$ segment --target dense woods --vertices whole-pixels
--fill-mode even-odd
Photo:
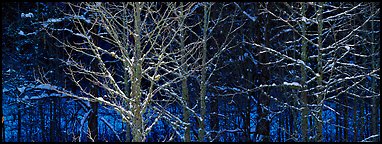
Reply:
[[[331,142],[380,141],[380,2],[372,2],[194,2],[67,2],[59,3],[37,2],[2,2],[2,77],[1,142],[97,142],[154,142],[158,141],[195,142]]]

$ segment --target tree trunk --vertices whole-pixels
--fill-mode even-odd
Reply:
[[[203,30],[203,40],[202,59],[202,67],[201,74],[200,93],[200,115],[201,119],[199,122],[199,132],[198,134],[199,142],[203,142],[204,141],[205,133],[205,125],[204,120],[205,122],[206,108],[205,100],[206,98],[206,71],[207,65],[206,67],[207,49],[207,32],[209,20],[210,6],[211,5],[207,4],[204,7],[204,20],[203,25],[204,23]]]
[[[54,140],[54,103],[53,99],[50,99],[51,104],[50,105],[50,111],[49,109],[50,113],[50,117],[49,121],[50,119],[49,132],[49,139],[52,143]]]
[[[44,113],[44,111],[42,103],[39,105],[40,122],[41,138],[42,142],[45,142],[46,140],[45,124]]]
[[[318,103],[318,112],[317,116],[319,120],[315,122],[317,129],[316,141],[318,142],[322,142],[323,135],[322,134],[322,126],[323,128],[322,121],[322,107],[324,103],[323,96],[324,95],[323,92],[322,80],[323,76],[322,67],[322,56],[321,52],[322,46],[322,37],[323,25],[322,14],[323,8],[323,4],[321,1],[319,4],[320,6],[318,12],[318,54],[318,59],[317,57],[318,65],[318,69],[319,75],[317,83],[318,85],[318,91],[319,91],[317,103]]]
[[[344,128],[345,126],[344,131],[344,141],[347,142],[348,142],[348,116],[349,116],[348,112],[348,108],[346,108],[348,107],[344,107]],[[344,95],[344,100],[345,106],[349,105],[348,104],[348,99],[346,95]]]
[[[253,93],[251,92],[247,94],[245,105],[246,103],[245,112],[245,121],[246,135],[246,142],[251,142],[251,111],[251,97]],[[251,71],[247,71],[248,79],[247,87],[249,88],[252,84],[253,76],[253,72]],[[248,62],[247,60],[247,66],[251,66],[252,65],[249,60]],[[251,69],[251,67],[250,68],[247,69]]]
[[[59,142],[61,141],[61,121],[60,117],[61,115],[60,111],[61,112],[59,108],[61,108],[60,103],[60,99],[56,98],[55,101],[56,101],[55,112],[55,129],[56,137],[56,141]]]
[[[141,112],[141,81],[142,75],[141,54],[141,36],[140,32],[141,30],[141,7],[142,7],[141,3],[134,3],[134,27],[135,31],[134,38],[135,45],[134,52],[134,59],[132,72],[131,79],[131,92],[130,96],[133,97],[134,101],[132,107],[133,105],[133,114],[134,116],[132,124],[132,128],[133,142],[141,142],[145,140],[143,133],[143,123]]]
[[[94,101],[95,102],[90,101],[90,108],[91,112],[89,113],[88,126],[88,130],[89,134],[87,136],[87,140],[90,142],[97,142],[99,141],[99,137],[98,126],[99,128],[98,121],[98,103],[100,102]],[[90,94],[94,96],[95,98],[102,97],[99,90],[101,89],[96,85],[89,81],[90,89]],[[99,67],[100,61],[99,59],[96,59],[90,63],[92,71],[99,71]],[[94,45],[99,45],[99,37],[94,37],[93,40]],[[95,33],[98,33],[98,29],[100,28],[94,28],[91,30]]]
[[[353,104],[353,130],[354,128],[353,141],[356,142],[357,140],[358,135],[358,131],[357,128],[358,130],[357,123],[358,125],[357,114],[357,108],[358,104],[356,100],[356,97],[354,97]]]
[[[301,70],[301,83],[302,89],[301,95],[303,104],[302,109],[301,122],[302,140],[304,142],[308,142],[308,117],[307,119],[308,114],[308,110],[307,103],[308,105],[307,97],[307,93],[305,90],[307,89],[307,85],[305,84],[307,76],[305,68],[301,65],[300,64]],[[301,59],[304,63],[305,62],[307,61],[307,42],[303,37],[302,39],[302,46]],[[302,32],[303,36],[306,36],[306,25],[303,21],[302,26]],[[302,16],[305,16],[306,9],[306,5],[304,2],[302,5]]]
[[[359,105],[358,102],[360,101],[358,101],[356,96],[354,96],[353,99],[353,126],[354,132],[353,137],[353,141],[356,142],[358,137],[358,129],[357,124],[358,126],[359,122],[357,119],[358,118],[357,115],[357,109]],[[355,19],[352,19],[353,29],[357,28],[356,27]],[[357,60],[355,56],[354,58],[354,62],[358,62],[355,60]],[[356,39],[353,39],[354,44],[356,43]],[[353,92],[352,90],[351,92]]]
[[[281,142],[281,134],[282,136],[281,132],[282,134],[281,130],[283,126],[282,125],[281,115],[279,115],[277,121],[279,125],[279,127],[277,129],[277,135],[278,133],[277,141],[280,142]]]
[[[124,86],[125,86],[124,90],[126,97],[130,97],[130,86],[128,81],[129,79],[129,74],[127,70],[125,70],[124,73]],[[125,142],[131,142],[131,127],[129,122],[126,122],[126,138]],[[130,110],[129,102],[128,104],[127,102],[126,110]],[[128,65],[126,61],[124,63],[124,67],[128,67]],[[122,122],[123,124],[123,121]]]
[[[340,127],[335,127],[336,131],[336,137],[335,135],[336,142],[338,142],[340,138],[339,139],[340,135],[340,132],[339,134]],[[336,113],[335,115],[335,120],[336,118],[335,124],[338,125],[339,125],[339,117]],[[338,111],[339,110],[339,106],[338,105],[340,104],[336,104],[335,111]]]
[[[123,61],[123,67],[124,77],[123,75],[124,83],[124,93],[126,96],[126,97],[130,98],[130,88],[131,86],[129,82],[130,76],[129,77],[129,72],[130,71],[126,70],[129,66],[128,62],[127,61]],[[122,120],[122,127],[126,128],[125,129],[126,131],[125,138],[125,142],[131,142],[131,126],[129,122],[127,122],[127,120]],[[123,53],[123,57],[124,55],[126,59],[129,54],[128,49],[130,49],[134,46],[128,45],[127,44],[126,48],[121,50]],[[130,106],[131,103],[129,103],[127,101],[125,102],[126,106],[125,108],[127,111],[131,111]],[[122,21],[124,26],[127,27],[128,25],[128,19]],[[126,44],[130,42],[129,38],[125,37],[124,39],[124,43]],[[123,9],[124,16],[125,16],[129,15],[127,11],[129,10],[127,9]],[[123,29],[124,33],[129,33],[127,29]],[[125,3],[122,3],[123,7],[127,7]],[[126,125],[124,126],[124,121],[126,122]]]
[[[98,140],[98,102],[90,102],[90,107],[91,111],[89,115],[88,124],[88,128],[90,135],[88,135],[88,141],[97,142]],[[91,88],[91,93],[96,97],[98,97],[98,88],[94,86],[94,87]]]
[[[3,105],[2,103],[0,111],[1,123],[0,128],[1,126],[0,135],[0,142],[5,142],[5,137],[3,136],[4,132],[4,122],[3,109]],[[3,96],[0,96],[0,100],[3,104]],[[2,78],[2,84],[4,84],[4,78]]]
[[[211,119],[210,124],[211,128],[214,132],[211,133],[211,136],[213,140],[212,142],[217,142],[219,141],[219,137],[218,136],[217,138],[219,129],[219,125],[218,112],[219,114],[218,107],[218,96],[216,95],[212,95],[211,98]]]
[[[183,120],[185,123],[189,123],[190,112],[189,111],[187,108],[189,105],[189,96],[187,82],[187,65],[186,58],[185,53],[186,55],[185,42],[185,37],[184,26],[184,21],[183,6],[184,8],[183,2],[180,2],[180,19],[181,19],[179,24],[180,30],[180,47],[182,56],[181,59],[181,65],[183,78],[181,86],[182,86],[182,97],[184,102],[183,111]],[[191,140],[190,129],[191,125],[187,125],[189,126],[186,126],[184,136],[184,142],[190,142]]]
[[[262,135],[263,135],[263,137],[262,141],[265,142],[269,142],[270,140],[270,120],[268,119],[269,111],[266,109],[269,108],[270,103],[270,99],[267,95],[267,90],[262,89],[260,92],[259,98],[258,103],[259,101],[259,106],[257,110],[257,111],[259,115],[259,123],[257,127],[257,132]],[[269,22],[270,18],[269,14],[266,14],[266,17],[264,25],[265,27],[265,32],[263,36],[265,40],[265,45],[266,47],[270,47],[270,31]],[[260,66],[261,72],[261,76],[259,82],[262,84],[267,84],[270,76],[270,71],[268,71],[267,67],[263,65]],[[267,52],[263,54],[259,56],[261,57],[259,58],[261,62],[266,62],[268,58]]]
[[[372,103],[371,107],[372,111],[371,118],[371,135],[377,135],[378,133],[378,128],[377,130],[378,124],[378,122],[377,121],[379,117],[378,116],[378,106],[377,108],[378,103],[377,99],[377,95],[376,95],[372,97]],[[372,70],[375,70],[377,67],[378,69],[377,65],[378,61],[375,60],[376,55],[374,55],[375,51],[375,44],[372,44],[372,48],[371,53],[373,54],[372,56]],[[376,78],[372,77],[371,80],[371,90],[373,91],[377,91],[376,86]],[[371,42],[375,43],[379,43],[374,39],[374,34],[371,34]],[[374,31],[374,21],[371,21],[371,31]],[[374,14],[374,11],[375,3],[372,3],[371,6],[371,10]],[[371,140],[377,142],[380,136],[376,137]]]
[[[340,143],[341,142],[343,141],[343,136],[342,138],[343,132],[343,128],[341,127],[339,127],[339,134],[338,137],[339,135],[338,139]],[[341,115],[337,115],[338,121],[338,125],[341,126],[342,125],[342,121],[341,116],[342,115],[341,112],[339,112],[340,114]],[[341,106],[341,102],[339,100],[338,103],[337,107],[338,111],[340,111],[341,111],[340,106]]]
[[[292,117],[292,120],[293,122],[289,124],[294,126],[293,127],[293,128],[291,132],[292,136],[295,139],[292,141],[297,141],[298,139],[298,123],[297,119],[298,115],[298,111],[294,109],[291,109],[293,119]],[[297,104],[298,99],[292,99],[292,104],[295,106],[297,106],[298,102]],[[296,35],[294,31],[293,34],[293,41],[296,41]],[[298,45],[297,47],[296,43],[297,42],[293,43],[295,49],[297,49]],[[296,57],[296,53],[297,52],[293,51],[293,57]],[[295,65],[294,66],[293,64],[292,69],[297,69]],[[299,96],[297,95],[293,96],[295,97]]]
[[[21,105],[19,102],[17,105],[17,118],[18,116],[17,121],[18,124],[17,125],[17,142],[21,142]]]

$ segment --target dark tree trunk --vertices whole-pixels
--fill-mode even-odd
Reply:
[[[348,128],[347,130],[348,126],[348,114],[349,116],[348,112],[348,108],[346,107],[344,107],[344,114],[345,112],[344,117],[344,128],[345,126],[344,133],[344,141],[347,142],[348,140]],[[344,97],[345,106],[349,105],[348,104],[348,99],[346,95]]]
[[[54,114],[54,106],[55,104],[53,99],[49,99],[51,100],[50,108],[49,112],[50,110],[50,118],[49,133],[49,139],[51,142],[55,141],[54,137],[55,138],[54,132],[55,132],[54,128],[55,130],[54,119],[55,121]]]
[[[0,128],[1,126],[0,135],[0,142],[5,142],[5,139],[4,141],[5,137],[2,135],[6,134],[4,132],[4,123],[3,108],[1,104],[0,115],[1,119],[1,123]],[[3,102],[3,96],[0,96],[0,102]],[[2,79],[2,83],[4,83],[4,79]]]
[[[263,141],[265,142],[269,142],[270,140],[270,122],[268,118],[269,111],[266,110],[266,108],[269,108],[270,102],[270,98],[264,93],[268,91],[266,89],[262,89],[260,93],[259,100],[259,104],[263,105],[261,106],[256,110],[258,110],[259,118],[260,118],[257,131],[260,134],[264,136]],[[270,15],[268,14],[266,15],[265,24],[265,31],[264,35],[265,41],[265,45],[266,47],[270,47],[270,40],[269,19]],[[264,84],[268,83],[270,71],[268,71],[267,67],[262,65],[263,66],[260,66],[261,71],[260,84]],[[261,62],[265,62],[269,59],[267,53],[263,53],[265,54],[260,55],[260,60]]]
[[[215,95],[210,98],[212,98],[211,105],[211,113],[212,111],[211,118],[211,124],[210,124],[212,128],[211,129],[216,132],[213,132],[212,135],[212,139],[214,139],[213,142],[218,142],[219,140],[219,138],[216,138],[217,134],[218,130],[219,132],[219,127],[218,110],[218,99],[216,95]]]
[[[98,140],[98,102],[92,102],[90,103],[91,107],[91,111],[89,115],[88,125],[89,133],[90,131],[90,136],[91,138],[87,137],[89,138],[88,141],[90,141],[94,140],[94,142],[97,142]],[[94,91],[96,91],[95,89]]]
[[[21,104],[18,103],[17,106],[17,114],[18,120],[17,118],[18,123],[17,128],[17,142],[21,142]]]
[[[46,137],[45,126],[45,121],[44,114],[43,110],[44,112],[43,106],[41,103],[39,106],[40,122],[40,126],[41,134],[40,132],[41,136],[41,141],[44,142],[46,141]]]
[[[89,113],[88,126],[88,132],[89,132],[87,137],[89,142],[97,142],[98,140],[98,102],[90,102],[90,108],[91,112]],[[98,91],[99,88],[91,83],[90,82],[91,88],[90,92],[94,97],[98,97],[99,94]],[[97,67],[97,62],[93,62],[95,63],[92,63],[92,67],[95,68]]]

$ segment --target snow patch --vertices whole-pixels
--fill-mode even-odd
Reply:
[[[2,92],[4,93],[9,91],[11,90],[4,87],[3,88]]]
[[[288,86],[301,87],[302,87],[298,82],[294,82],[290,83],[288,82],[284,82],[283,84]]]
[[[21,13],[21,18],[30,18],[34,17],[34,14],[33,13],[29,13],[27,14]]]
[[[23,93],[25,91],[26,87],[22,86],[24,87],[18,88],[17,89],[21,92],[19,93]]]
[[[347,45],[346,44],[345,48],[348,52],[350,49],[351,48]]]
[[[24,36],[25,36],[25,34],[21,29],[18,34]]]
[[[246,11],[243,11],[243,15],[244,14],[254,22],[256,21],[257,17],[258,16],[253,16],[249,15]]]
[[[55,86],[53,86],[49,84],[39,84],[41,85],[37,85],[35,88],[43,89],[48,90],[53,90],[58,88]]]
[[[62,21],[62,18],[50,18],[46,21],[49,23],[53,23],[60,22]]]
[[[106,101],[101,97],[100,97],[95,98],[99,101],[104,102],[102,101]]]
[[[13,69],[8,69],[6,72],[8,73],[15,72],[17,72]]]

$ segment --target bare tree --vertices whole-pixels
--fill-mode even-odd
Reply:
[[[77,95],[64,90],[57,90],[75,98],[101,103],[106,106],[111,107],[120,113],[124,121],[126,121],[131,129],[132,135],[132,141],[145,141],[148,133],[157,122],[161,119],[166,120],[176,129],[182,129],[186,124],[176,116],[167,111],[166,107],[174,100],[177,95],[171,86],[183,80],[181,69],[187,62],[196,47],[193,45],[185,46],[188,52],[180,52],[184,49],[177,49],[173,48],[174,43],[177,35],[184,27],[178,25],[180,18],[174,14],[181,9],[174,3],[144,3],[140,2],[132,3],[95,3],[82,3],[76,4],[68,3],[72,11],[65,19],[70,19],[74,21],[74,30],[60,29],[50,27],[46,27],[47,31],[67,50],[68,58],[61,61],[68,65],[66,74],[70,76],[73,81],[85,96]],[[50,32],[54,31],[65,31],[70,33],[79,38],[78,42],[67,42],[57,38]],[[99,87],[100,90],[105,91],[103,95],[98,97],[91,92],[82,84],[83,79],[90,81],[92,85]],[[88,59],[97,63],[97,68],[90,68],[80,59],[72,56],[76,53],[80,54]],[[122,72],[127,71],[129,75],[119,73],[114,66],[121,62],[123,67]],[[187,7],[183,15],[187,15],[191,10]],[[50,22],[56,22],[58,19],[51,19]],[[130,82],[130,87],[127,87],[127,81]],[[83,75],[86,77],[78,77],[78,75]],[[96,37],[100,42],[95,42]],[[85,13],[89,14],[88,18]]]
[[[344,133],[348,133],[348,121],[344,120],[344,126],[332,123],[331,119],[324,121],[323,111],[325,110],[339,116],[342,115],[336,109],[332,108],[330,104],[335,104],[338,108],[343,107],[347,109],[350,107],[348,101],[348,95],[356,96],[358,98],[375,98],[379,96],[361,96],[358,92],[364,90],[358,90],[367,77],[377,76],[374,74],[379,71],[379,68],[375,67],[368,70],[367,66],[358,64],[348,59],[348,57],[356,57],[365,58],[361,51],[355,50],[363,44],[359,43],[364,39],[357,35],[365,24],[374,22],[373,18],[379,13],[379,9],[375,10],[366,14],[364,8],[369,9],[367,3],[359,3],[353,7],[349,7],[339,2],[340,6],[336,6],[336,3],[300,3],[300,7],[297,8],[285,3],[288,8],[289,12],[280,15],[270,8],[265,11],[287,26],[291,30],[284,30],[295,33],[302,44],[299,48],[301,47],[301,53],[300,58],[296,57],[284,52],[284,50],[276,50],[276,48],[264,46],[255,42],[250,43],[261,48],[273,55],[279,57],[280,61],[286,61],[287,65],[297,65],[301,68],[300,73],[300,83],[292,83],[284,82],[284,85],[300,87],[301,100],[296,106],[301,107],[296,110],[302,111],[302,120],[301,125],[302,137],[302,141],[323,141],[322,133],[324,125],[333,125],[340,130],[344,129]],[[349,19],[354,19],[358,21],[355,26],[350,26]],[[346,97],[344,104],[340,102],[339,97]],[[365,14],[363,18],[356,18],[361,14]],[[374,55],[371,49],[367,54]],[[284,43],[292,43],[297,41],[288,41]],[[330,13],[333,11],[341,11],[338,13]],[[271,99],[277,100],[270,95]],[[349,30],[348,27],[355,27]],[[292,104],[287,107],[294,107]],[[359,39],[359,41],[354,41],[354,39]],[[358,71],[354,72],[355,67]],[[377,135],[371,135],[369,138]],[[341,17],[347,15],[349,17]],[[375,94],[378,92],[370,92]],[[342,135],[340,131],[339,135]],[[345,140],[347,135],[345,134]]]

